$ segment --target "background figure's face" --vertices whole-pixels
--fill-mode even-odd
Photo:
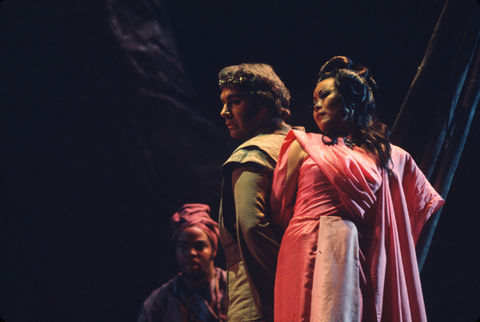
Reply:
[[[195,282],[208,281],[212,278],[214,269],[213,261],[214,257],[212,245],[206,233],[201,229],[197,227],[189,227],[179,233],[176,245],[176,253],[178,262],[182,276],[188,280]]]
[[[244,141],[250,139],[261,126],[266,117],[267,112],[265,107],[257,112],[252,109],[256,108],[252,105],[250,100],[242,95],[239,89],[234,87],[232,88],[223,88],[220,98],[223,105],[221,115],[225,120],[225,122],[230,132],[232,138]]]
[[[344,107],[344,101],[342,97],[335,86],[333,78],[329,78],[320,82],[316,87],[313,94],[313,101],[314,107],[313,116],[320,130],[325,133],[331,131],[346,136],[352,133],[353,127],[349,119],[348,113]]]

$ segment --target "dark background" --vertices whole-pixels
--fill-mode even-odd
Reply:
[[[185,202],[199,202],[211,204],[213,218],[217,218],[221,179],[219,168],[238,143],[230,140],[221,120],[217,74],[224,66],[246,62],[265,62],[273,66],[292,93],[292,123],[315,130],[308,109],[318,70],[322,64],[334,55],[346,55],[372,69],[379,86],[376,96],[379,118],[391,127],[422,59],[444,4],[436,0],[311,2],[276,1],[70,0],[5,0],[0,3],[0,100],[1,112],[0,287],[0,317],[6,321],[135,321],[144,300],[151,292],[174,275],[177,269],[170,243],[169,217]],[[477,321],[480,317],[480,235],[478,143],[480,139],[480,119],[476,116],[421,276],[429,321]],[[420,148],[404,146],[419,163],[422,155]],[[418,132],[418,141],[426,140],[429,128],[406,129]],[[433,115],[420,112],[420,117],[429,120]],[[223,253],[216,260],[223,267]]]

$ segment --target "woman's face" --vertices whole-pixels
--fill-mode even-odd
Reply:
[[[316,87],[313,94],[313,104],[314,108],[313,113],[313,117],[319,128],[323,133],[328,132],[334,132],[338,134],[347,136],[353,132],[353,125],[349,120],[349,116],[344,107],[344,101],[342,97],[335,86],[333,78],[329,78],[320,82]]]
[[[214,254],[212,245],[206,233],[198,227],[193,226],[187,228],[179,233],[176,243],[176,253],[179,267],[183,277],[191,281],[195,281],[210,280],[213,270],[213,266]]]

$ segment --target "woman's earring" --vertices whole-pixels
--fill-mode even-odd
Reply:
[[[354,117],[354,106],[350,106],[348,109],[346,103],[343,108],[344,110],[344,117],[348,117],[347,118],[350,123],[353,123]]]

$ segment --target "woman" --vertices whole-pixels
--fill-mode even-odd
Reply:
[[[278,260],[275,287],[275,321],[427,321],[415,253],[415,244],[427,219],[445,203],[430,185],[409,154],[389,143],[387,127],[374,118],[375,104],[371,89],[376,86],[365,67],[355,65],[347,57],[334,57],[321,68],[313,97],[313,116],[322,134],[305,133],[293,130],[289,132],[282,146],[273,181],[271,203],[273,216],[272,221],[285,229]]]

